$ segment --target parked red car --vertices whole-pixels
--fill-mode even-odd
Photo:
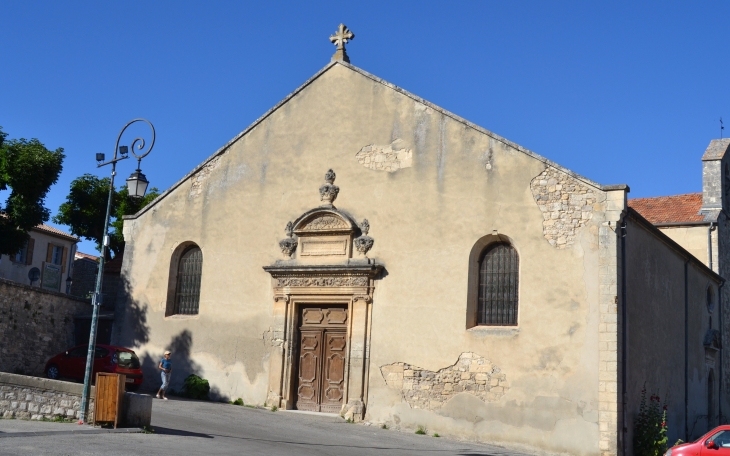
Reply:
[[[139,360],[134,351],[121,347],[96,344],[92,373],[92,382],[95,378],[97,372],[117,373],[126,375],[127,390],[132,391],[137,390],[143,381],[143,377]],[[46,364],[45,369],[46,376],[51,379],[68,378],[79,381],[84,381],[88,345],[81,345],[72,348],[51,358]]]
[[[716,428],[704,435],[699,439],[692,443],[681,444],[670,449],[665,453],[665,456],[700,456],[711,455],[715,456],[730,455],[730,425],[723,425]]]

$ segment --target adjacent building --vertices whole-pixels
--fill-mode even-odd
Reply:
[[[69,293],[72,277],[73,261],[78,238],[54,227],[42,223],[29,231],[30,238],[21,251],[14,255],[0,255],[0,278],[2,278],[56,292]]]

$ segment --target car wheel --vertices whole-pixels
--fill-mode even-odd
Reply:
[[[58,379],[60,373],[58,367],[55,365],[51,365],[47,368],[46,372],[46,376],[50,379]]]

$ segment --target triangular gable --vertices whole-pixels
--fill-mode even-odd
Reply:
[[[343,61],[332,61],[316,73],[282,100],[216,151],[200,164],[166,190],[155,199],[133,216],[124,216],[124,218],[135,219],[151,208],[213,160],[222,154],[237,141],[261,123],[321,76],[336,65],[341,65],[371,80],[383,85],[448,117],[508,146],[575,178],[592,187],[602,190],[611,190],[628,188],[626,184],[612,185],[602,185],[568,169],[540,155],[467,120],[403,89],[368,72]]]

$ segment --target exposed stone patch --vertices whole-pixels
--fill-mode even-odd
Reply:
[[[198,171],[193,175],[191,179],[192,183],[191,189],[189,195],[190,198],[196,198],[201,192],[202,194],[203,183],[208,177],[212,171],[214,169],[218,167],[220,163],[220,156],[217,156]]]
[[[393,172],[403,168],[407,168],[412,166],[412,149],[405,148],[401,139],[396,139],[389,145],[384,146],[378,145],[368,145],[363,148],[355,155],[359,163],[369,169]]]
[[[543,215],[543,235],[551,245],[559,249],[564,249],[574,244],[577,230],[586,225],[591,219],[598,196],[593,189],[567,174],[549,166],[531,181],[530,187],[534,198]]]
[[[453,365],[435,372],[427,370],[401,362],[382,366],[380,370],[388,386],[395,389],[401,390],[404,400],[413,408],[432,410],[438,410],[456,394],[465,392],[473,395],[486,402],[496,402],[508,391],[509,387],[505,374],[501,373],[500,368],[494,365],[487,359],[471,352],[465,352],[460,355],[458,361]]]

